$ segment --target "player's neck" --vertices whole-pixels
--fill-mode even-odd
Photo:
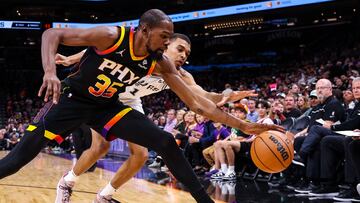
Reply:
[[[139,57],[144,56],[150,53],[148,53],[146,47],[146,43],[140,32],[135,32],[134,35],[134,39],[133,44],[134,44],[133,46],[134,54]]]

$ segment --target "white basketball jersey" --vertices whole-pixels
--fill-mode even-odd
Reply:
[[[168,86],[162,78],[157,76],[151,75],[147,75],[149,76],[145,76],[139,80],[134,84],[130,86],[126,87],[126,91],[120,94],[119,95],[119,101],[120,101],[124,104],[130,106],[135,109],[143,113],[144,113],[142,108],[141,99],[139,98],[146,96],[156,93],[169,88]]]

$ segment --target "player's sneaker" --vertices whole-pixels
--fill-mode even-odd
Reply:
[[[97,193],[96,199],[92,202],[95,203],[118,203],[120,202],[112,198],[112,195],[110,195],[104,196],[100,195],[100,191],[99,193]]]
[[[72,193],[72,189],[75,183],[76,182],[69,181],[65,181],[64,178],[65,174],[59,181],[57,185],[57,193],[55,203],[70,203],[70,198]]]

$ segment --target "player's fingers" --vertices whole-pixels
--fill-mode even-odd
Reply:
[[[45,102],[47,102],[49,97],[52,95],[52,85],[53,87],[52,83],[49,82],[47,86],[46,93],[44,99]]]
[[[56,59],[55,62],[55,64],[60,65],[65,62],[63,61],[65,60],[60,59]]]
[[[254,91],[256,90],[249,90],[248,92],[247,90],[247,95],[250,97],[256,97],[259,95]]]
[[[228,96],[223,96],[222,100],[216,104],[218,105],[216,106],[220,107],[224,105],[226,103],[227,103],[230,97]]]
[[[54,83],[53,90],[53,103],[56,104],[58,103],[60,92],[60,85],[61,84],[57,83],[55,85]]]
[[[273,125],[275,129],[275,130],[285,133],[285,131],[284,127],[277,125]]]
[[[39,90],[38,95],[40,98],[43,92],[46,87],[46,82],[43,82]]]

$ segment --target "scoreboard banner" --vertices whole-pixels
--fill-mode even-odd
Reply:
[[[0,20],[0,29],[23,29],[40,30],[41,28],[41,22],[35,21],[8,21]]]

